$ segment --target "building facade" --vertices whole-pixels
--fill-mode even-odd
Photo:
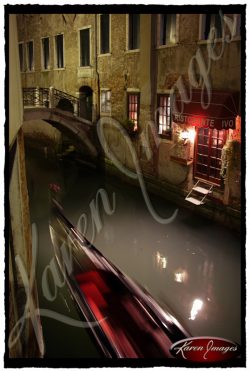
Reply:
[[[32,239],[30,217],[28,189],[27,184],[25,164],[24,136],[22,131],[23,117],[23,108],[21,84],[17,43],[17,27],[15,15],[10,15],[9,22],[9,112],[8,120],[9,126],[9,177],[5,179],[9,184],[9,192],[6,192],[6,205],[9,205],[9,216],[6,212],[6,234],[8,237],[8,242],[5,249],[6,263],[6,289],[8,286],[8,295],[6,295],[6,315],[10,321],[6,327],[6,341],[5,362],[12,358],[44,357],[44,349],[43,336],[40,317],[38,310],[39,306],[38,301],[37,286],[34,280],[34,265],[36,252],[32,245]],[[7,276],[9,280],[7,285]]]
[[[30,14],[18,14],[19,51],[22,85],[27,88],[32,87],[54,88],[79,98],[80,106],[79,115],[95,124],[101,118],[107,124],[105,128],[105,142],[123,168],[143,173],[145,180],[154,191],[163,195],[175,195],[180,202],[203,209],[208,214],[215,213],[216,217],[228,224],[239,224],[241,196],[241,116],[240,106],[241,76],[241,14],[223,14],[220,10],[215,14]],[[115,173],[124,173],[108,160],[109,156],[106,151],[106,166]],[[119,124],[128,132],[133,151],[123,131],[118,129]],[[198,195],[197,187],[204,188]],[[112,126],[112,122],[120,123]]]

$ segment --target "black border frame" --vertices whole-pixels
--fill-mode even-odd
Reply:
[[[160,366],[193,368],[198,367],[246,367],[246,331],[245,327],[246,315],[246,275],[245,271],[246,263],[246,189],[245,185],[246,175],[246,140],[245,127],[246,119],[245,110],[246,96],[245,92],[246,78],[246,4],[232,5],[146,5],[139,4],[135,5],[60,5],[8,5],[4,5],[5,33],[5,56],[8,61],[8,49],[9,25],[8,15],[13,14],[41,14],[60,13],[64,12],[69,14],[98,13],[153,13],[151,14],[165,12],[167,7],[168,12],[182,14],[196,14],[212,12],[217,12],[221,9],[231,13],[241,14],[241,25],[242,29],[241,44],[241,94],[242,140],[241,144],[242,148],[242,156],[241,160],[242,170],[242,183],[241,236],[241,241],[242,253],[241,257],[242,275],[242,306],[241,329],[242,327],[242,358],[220,363],[199,364],[191,362],[185,362],[175,359],[124,359],[112,360],[106,359],[102,360],[92,359],[66,359],[62,358],[54,359],[23,358],[13,359],[8,358],[8,349],[6,340],[8,337],[8,320],[6,315],[5,320],[5,343],[4,368],[37,367],[51,367],[56,368],[60,367],[64,368],[77,367],[85,368],[94,367],[153,367]],[[9,167],[10,163],[8,126],[9,118],[9,89],[8,85],[9,77],[8,62],[7,62],[5,69],[5,109],[6,113],[5,128],[5,164],[4,168],[5,178],[5,196],[4,200],[5,212],[5,225],[4,229],[5,243],[5,313],[8,314],[8,284],[9,270],[8,265],[9,253],[8,244],[10,236],[9,231],[9,211],[8,207],[9,183]]]

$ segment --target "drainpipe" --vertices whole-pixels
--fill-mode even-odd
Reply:
[[[98,69],[98,48],[97,44],[98,40],[97,33],[97,14],[95,14],[95,62],[97,81],[97,95],[96,110],[95,118],[97,122],[97,119],[99,119],[100,115],[99,105],[100,99],[100,79]]]

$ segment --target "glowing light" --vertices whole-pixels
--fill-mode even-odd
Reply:
[[[184,271],[178,270],[179,271],[175,272],[175,281],[179,283],[184,283],[186,281],[187,277],[187,272],[183,270]]]
[[[189,139],[189,135],[187,130],[185,130],[181,132],[181,139],[185,140],[188,139]]]
[[[167,258],[160,254],[158,250],[156,253],[156,261],[158,266],[162,269],[166,269],[167,265]]]
[[[192,143],[194,143],[195,138],[196,134],[196,132],[194,128],[191,128],[187,130],[183,130],[180,134],[180,138],[184,141],[185,144],[188,140]]]
[[[156,259],[158,264],[160,263],[161,257],[160,253],[157,251],[156,255]]]
[[[194,128],[190,129],[189,129],[188,133],[189,131],[189,139],[191,143],[194,143],[196,134],[196,132]]]
[[[195,299],[193,303],[192,308],[190,314],[190,318],[188,319],[192,320],[195,320],[200,310],[202,309],[203,305],[203,301],[199,299]]]
[[[162,265],[162,267],[164,270],[167,266],[167,260],[164,256],[161,261]]]

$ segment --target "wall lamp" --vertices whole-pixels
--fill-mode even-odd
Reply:
[[[183,141],[183,145],[186,145],[188,142],[189,141],[192,143],[194,143],[194,141],[196,133],[194,128],[188,130],[186,129],[185,129],[180,133],[180,137]]]

